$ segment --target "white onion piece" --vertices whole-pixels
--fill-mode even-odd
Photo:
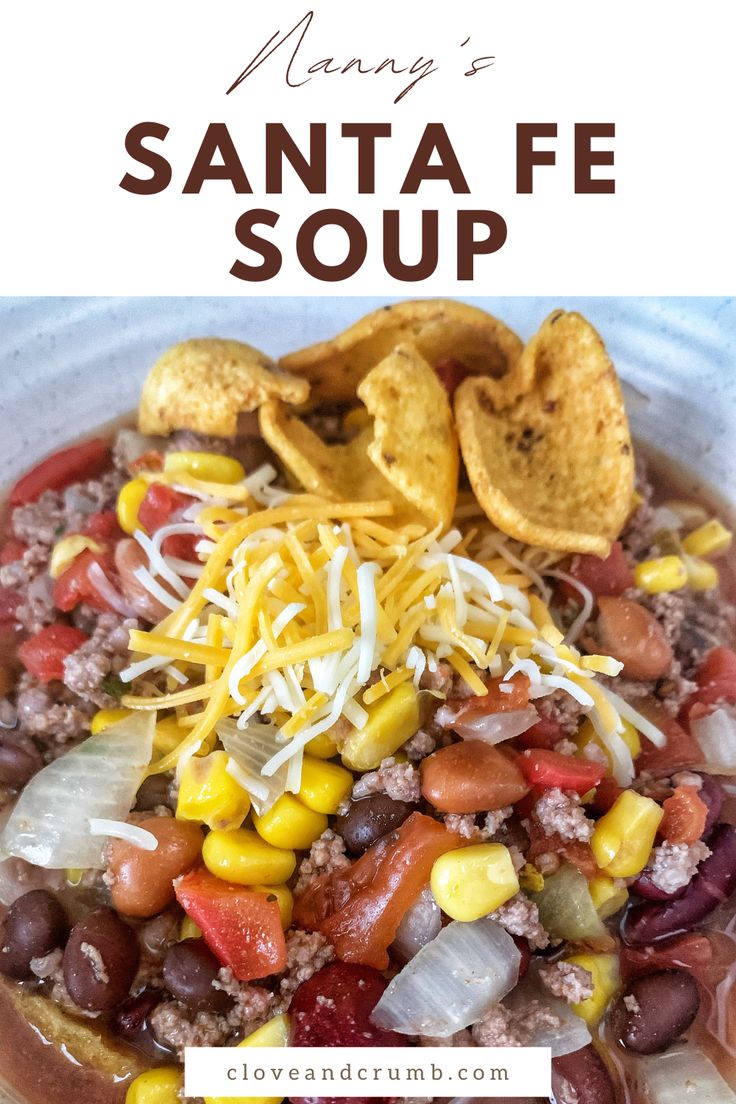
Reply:
[[[529,976],[511,993],[504,1003],[515,1011],[522,1011],[534,1001],[550,1011],[559,1022],[555,1024],[540,1023],[535,1029],[526,1045],[534,1047],[550,1047],[552,1059],[576,1051],[587,1045],[591,1040],[591,1035],[583,1019],[574,1013],[567,1003],[547,994],[535,979]]]
[[[687,1044],[668,1049],[666,1053],[637,1058],[633,1072],[636,1088],[652,1104],[731,1104],[736,1101],[736,1094],[721,1076],[712,1062],[694,1045]]]
[[[392,980],[374,1010],[371,1018],[378,1026],[404,1034],[446,1037],[477,1021],[517,983],[519,971],[520,954],[511,936],[497,923],[485,917],[469,923],[455,921],[443,928],[437,937],[424,946]]]
[[[285,791],[287,783],[288,762],[283,764],[273,775],[267,776],[262,775],[262,768],[284,745],[278,740],[279,730],[275,725],[260,724],[251,720],[243,730],[238,728],[236,722],[230,719],[224,719],[216,724],[216,732],[231,759],[226,769],[247,792],[257,816],[264,815]]]
[[[407,962],[414,958],[418,951],[438,935],[441,929],[441,911],[435,900],[430,887],[426,886],[404,915],[395,936],[392,949],[398,959]]]
[[[155,712],[137,712],[100,733],[89,738],[47,766],[30,780],[22,792],[0,837],[0,850],[45,868],[101,868],[104,841],[90,833],[90,819],[122,821],[127,817],[152,755]]]
[[[705,768],[709,771],[728,773],[736,772],[736,716],[733,709],[725,707],[719,707],[709,714],[691,721],[691,730],[703,752]]]
[[[539,720],[539,714],[532,705],[524,709],[505,712],[499,712],[462,719],[462,711],[460,711],[460,720],[456,719],[458,714],[447,706],[443,706],[436,712],[435,721],[444,727],[449,727],[464,739],[480,740],[493,745],[515,737],[525,732]]]
[[[163,438],[143,435],[135,430],[128,428],[123,428],[118,432],[115,443],[115,453],[118,461],[127,467],[133,462],[148,452],[155,451],[163,451],[166,443]]]

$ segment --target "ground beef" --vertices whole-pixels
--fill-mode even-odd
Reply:
[[[91,702],[100,708],[113,708],[118,702],[102,688],[103,681],[111,675],[117,675],[129,662],[130,656],[128,645],[130,630],[139,627],[135,619],[122,620],[116,613],[101,613],[91,638],[64,660],[64,682],[67,687],[85,701]]]
[[[286,973],[280,980],[274,1009],[274,1013],[286,1011],[297,988],[335,958],[334,949],[324,936],[318,932],[309,933],[298,930],[291,930],[286,937],[287,959]]]
[[[471,1035],[474,1045],[484,1047],[519,1047],[528,1045],[540,1028],[557,1028],[561,1026],[561,1020],[550,1008],[539,1001],[533,1000],[523,1007],[513,1010],[500,1003],[493,1004],[486,1014],[471,1028]]]
[[[676,657],[679,661],[686,676],[691,679],[700,666],[705,655],[712,647],[722,644],[733,647],[736,643],[736,605],[727,601],[718,591],[693,593],[688,591],[683,593],[685,612],[679,637],[675,646]]]
[[[420,679],[419,685],[421,689],[432,691],[445,695],[447,697],[451,696],[455,679],[455,673],[450,664],[442,660],[437,665],[436,671],[432,672],[426,668]]]
[[[419,771],[410,763],[399,763],[391,756],[382,760],[378,770],[363,775],[353,786],[352,799],[358,800],[383,791],[393,800],[411,803],[420,801],[421,788]]]
[[[188,451],[216,453],[222,455],[227,455],[231,453],[233,443],[233,439],[200,434],[190,430],[177,430],[169,438],[162,441],[163,451],[168,452]]]
[[[40,683],[25,671],[19,678],[16,704],[20,732],[36,738],[47,761],[55,758],[69,743],[77,741],[88,733],[91,716],[96,711],[92,703],[83,703],[61,682]]]
[[[436,746],[436,741],[433,736],[428,733],[424,729],[420,729],[403,745],[401,750],[406,754],[409,760],[416,762],[421,760],[433,752]]]
[[[350,861],[345,854],[345,844],[343,839],[331,829],[327,829],[322,834],[312,845],[308,856],[303,859],[298,869],[294,893],[298,897],[316,877],[342,869],[350,865]]]
[[[674,844],[666,842],[654,849],[650,872],[652,883],[665,892],[673,892],[689,883],[696,871],[698,864],[710,855],[710,851],[704,843],[700,841],[692,844]]]
[[[543,984],[552,995],[565,1000],[569,1003],[578,1003],[591,997],[593,993],[593,981],[591,972],[579,965],[563,961],[559,961],[555,963],[540,967],[539,976]]]
[[[647,476],[645,462],[637,457],[636,488],[643,501],[630,517],[620,538],[624,549],[635,559],[646,558],[651,554],[656,555],[658,551],[653,544],[654,534],[656,527],[656,515],[652,504],[653,487]]]
[[[589,841],[593,832],[594,824],[586,817],[577,794],[565,792],[556,787],[545,791],[534,804],[532,814],[547,836],[557,835],[564,840],[577,840],[583,842]]]
[[[419,1045],[425,1047],[449,1047],[472,1046],[474,1045],[469,1029],[463,1029],[451,1035],[442,1037],[424,1036],[419,1036]]]
[[[233,1006],[227,1013],[193,1012],[180,1002],[173,1000],[161,1002],[151,1014],[149,1022],[156,1039],[163,1045],[176,1052],[180,1061],[184,1060],[184,1051],[187,1046],[220,1046],[229,1043],[235,1043],[255,1030],[272,1016],[273,994],[265,988],[236,981],[230,970],[222,969],[215,986],[224,990],[233,997]]]
[[[549,942],[549,938],[540,921],[537,906],[524,893],[518,893],[499,908],[490,914],[490,918],[498,922],[511,934],[526,938],[532,950],[545,948]]]
[[[492,838],[498,831],[501,826],[513,813],[513,807],[509,806],[482,815],[480,818],[473,814],[444,814],[443,819],[448,830],[459,834],[462,838],[478,842],[484,842]]]
[[[571,736],[577,731],[584,709],[573,697],[563,690],[555,690],[553,693],[539,699],[534,702],[541,717],[558,723],[564,736]]]

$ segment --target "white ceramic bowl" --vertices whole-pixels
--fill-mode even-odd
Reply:
[[[275,356],[330,336],[385,301],[365,298],[250,298],[0,299],[0,485],[5,484],[41,455],[134,408],[142,381],[151,364],[168,345],[191,336],[220,336],[244,340]],[[629,385],[627,399],[635,435],[671,456],[693,474],[693,483],[703,481],[736,506],[736,301],[727,299],[620,299],[475,298],[471,301],[497,315],[526,340],[554,307],[579,310],[598,328],[622,377]],[[23,1104],[4,1095],[0,1085],[0,1101]]]

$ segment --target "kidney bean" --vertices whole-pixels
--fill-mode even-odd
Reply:
[[[512,759],[495,747],[478,740],[465,740],[434,752],[421,762],[422,796],[440,812],[473,813],[498,809],[515,803],[525,796],[529,789],[521,772]]]
[[[21,789],[43,766],[43,760],[38,750],[30,740],[22,740],[15,737],[4,736],[0,745],[0,784],[15,790]]]
[[[335,829],[343,838],[349,853],[359,856],[383,836],[397,829],[411,813],[414,807],[407,803],[394,800],[384,793],[378,793],[360,800],[351,802],[347,812],[338,817],[335,824]]]
[[[55,896],[46,889],[36,889],[16,899],[9,909],[5,920],[3,944],[0,948],[0,973],[18,979],[26,979],[32,976],[30,965],[32,958],[42,957],[63,944],[68,933],[68,922],[63,907]]]
[[[190,939],[178,943],[169,949],[164,961],[163,972],[164,981],[171,994],[194,1011],[225,1012],[232,1006],[232,999],[221,989],[213,988],[213,982],[217,980],[221,964],[206,945],[203,939]]]
[[[636,945],[655,942],[693,927],[700,923],[736,890],[736,826],[721,824],[716,827],[709,841],[712,854],[700,864],[698,871],[679,899],[662,903],[644,902],[628,910],[622,922],[621,933],[625,943]]]
[[[650,611],[636,602],[622,597],[600,597],[598,601],[599,615],[596,633],[602,650],[624,664],[623,672],[627,677],[637,680],[657,679],[667,673],[673,658],[673,652],[660,623]]]
[[[135,809],[137,811],[150,811],[159,806],[171,807],[170,793],[171,775],[166,773],[148,776],[137,791]]]
[[[656,901],[669,901],[678,899],[684,895],[687,887],[683,886],[671,892],[662,889],[653,882],[651,876],[651,871],[646,868],[635,880],[630,887],[637,895],[647,900]]]
[[[715,828],[725,800],[725,794],[723,789],[710,775],[701,775],[702,785],[697,794],[708,807],[708,812],[705,825],[701,839],[707,841]]]
[[[151,1014],[163,998],[163,991],[147,989],[141,993],[125,1001],[114,1014],[112,1025],[115,1031],[127,1042],[149,1057],[159,1061],[173,1055],[174,1051],[162,1045],[154,1035],[149,1022]]]
[[[616,1104],[616,1091],[610,1074],[605,1064],[591,1043],[580,1050],[552,1059],[552,1086],[554,1099],[559,1104]]]
[[[193,867],[200,856],[203,840],[201,829],[197,824],[168,817],[151,817],[140,822],[140,827],[152,833],[159,842],[155,851],[147,851],[121,840],[114,840],[109,848],[108,873],[111,878],[111,893],[113,906],[122,914],[134,917],[150,917],[161,911],[175,899],[173,880]]]
[[[630,983],[625,993],[615,1004],[611,1014],[611,1026],[615,1035],[626,1049],[642,1054],[651,1054],[664,1051],[691,1026],[699,1009],[700,1001],[697,983],[688,973],[677,968],[644,975]],[[626,997],[634,1007],[627,1007]]]
[[[72,929],[63,957],[63,972],[65,984],[72,999],[79,1007],[88,1011],[109,1011],[125,1000],[136,973],[139,961],[139,948],[136,934],[112,909],[100,908],[87,914]]]

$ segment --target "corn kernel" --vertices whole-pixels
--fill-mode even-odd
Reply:
[[[230,457],[214,453],[191,451],[168,452],[164,460],[164,472],[169,473],[183,472],[203,481],[227,484],[233,484],[241,482],[245,477],[245,470],[240,462]]]
[[[80,884],[86,871],[82,868],[67,868],[65,872],[68,885],[75,887]]]
[[[327,817],[322,813],[309,809],[291,793],[284,793],[278,798],[269,811],[261,816],[253,815],[253,823],[259,835],[269,844],[282,848],[307,849],[324,832],[328,825]]]
[[[87,550],[97,553],[103,552],[103,546],[91,538],[81,534],[72,534],[58,541],[53,549],[49,564],[48,572],[52,579],[58,579],[81,553]]]
[[[341,751],[343,763],[350,769],[364,771],[376,769],[385,757],[390,756],[418,730],[420,723],[418,696],[412,683],[402,683],[368,709],[368,719],[363,729],[351,732]]]
[[[647,593],[654,594],[674,591],[683,588],[687,583],[687,571],[682,558],[676,555],[669,555],[654,559],[643,561],[635,566],[634,571],[635,584]]]
[[[95,735],[101,732],[122,720],[131,715],[131,711],[123,709],[101,709],[92,718],[90,724],[90,734]]]
[[[305,755],[303,759],[301,781],[298,797],[307,808],[319,813],[334,814],[340,805],[351,792],[354,780],[352,774],[341,766]]]
[[[343,420],[343,427],[350,432],[357,432],[372,424],[373,418],[365,406],[360,405],[353,408],[347,412]]]
[[[148,1070],[141,1074],[130,1084],[125,1097],[125,1104],[181,1104],[180,1092],[183,1082],[181,1067],[165,1066]]]
[[[162,718],[156,723],[153,742],[154,750],[161,756],[168,754],[177,748],[184,736],[185,730],[180,727],[176,716]]]
[[[245,1038],[238,1044],[238,1048],[263,1047],[287,1047],[289,1043],[290,1021],[288,1014],[281,1014],[268,1021]],[[205,1104],[281,1104],[283,1098],[265,1097],[204,1097]]]
[[[620,794],[609,811],[597,823],[591,839],[591,847],[598,866],[607,874],[613,877],[631,877],[639,874],[646,864],[653,845],[657,829],[663,817],[663,810],[656,802],[629,789]]]
[[[216,751],[202,758],[193,758],[188,761],[181,775],[176,814],[177,818],[206,824],[210,828],[224,831],[240,828],[250,809],[250,799],[248,794],[226,770],[229,758],[225,751]]]
[[[210,832],[205,839],[202,853],[205,864],[212,874],[225,880],[248,886],[254,884],[277,885],[287,881],[295,869],[296,859],[294,851],[272,846],[253,831],[241,828],[226,832],[216,830]]]
[[[306,746],[305,751],[314,757],[321,759],[329,759],[337,755],[337,746],[335,742],[328,732],[326,732],[312,738]]]
[[[720,579],[718,568],[713,564],[704,559],[687,555],[683,557],[686,567],[688,578],[688,585],[692,591],[701,591],[712,589],[718,586]]]
[[[684,550],[689,554],[695,556],[701,556],[718,555],[726,551],[730,546],[733,534],[730,530],[726,528],[718,518],[713,518],[685,536],[682,542]]]
[[[527,862],[518,874],[520,886],[525,892],[541,892],[544,888],[544,876],[531,864]]]
[[[478,919],[499,907],[519,891],[519,883],[508,848],[500,844],[489,843],[469,846],[448,852],[438,858],[433,865],[430,882],[433,895],[439,907],[453,919],[468,922]]]
[[[141,528],[138,518],[138,514],[141,504],[147,493],[149,484],[142,478],[138,477],[126,483],[119,492],[117,500],[117,512],[118,522],[123,531],[132,535],[136,529]]]
[[[589,971],[592,976],[593,992],[591,996],[583,1001],[571,1004],[572,1010],[592,1026],[598,1023],[620,984],[618,955],[614,954],[581,953],[569,957],[564,961],[580,966]]]
[[[581,725],[574,739],[579,752],[584,755],[584,749],[589,745],[594,745],[604,753],[608,761],[608,773],[610,773],[613,763],[611,754],[606,745],[596,731],[590,719],[586,718]],[[623,729],[619,734],[634,759],[641,753],[641,741],[637,731],[630,722],[622,719]]]
[[[282,928],[286,931],[291,925],[293,910],[293,894],[286,884],[269,886],[260,884],[249,887],[255,892],[261,892],[270,897],[275,897],[279,907]]]
[[[179,927],[179,940],[182,941],[190,939],[202,938],[202,931],[194,921],[187,914],[183,918]]]
[[[629,895],[625,885],[617,885],[614,879],[604,874],[600,874],[589,880],[588,887],[593,903],[601,919],[606,919],[619,911],[626,904]]]

